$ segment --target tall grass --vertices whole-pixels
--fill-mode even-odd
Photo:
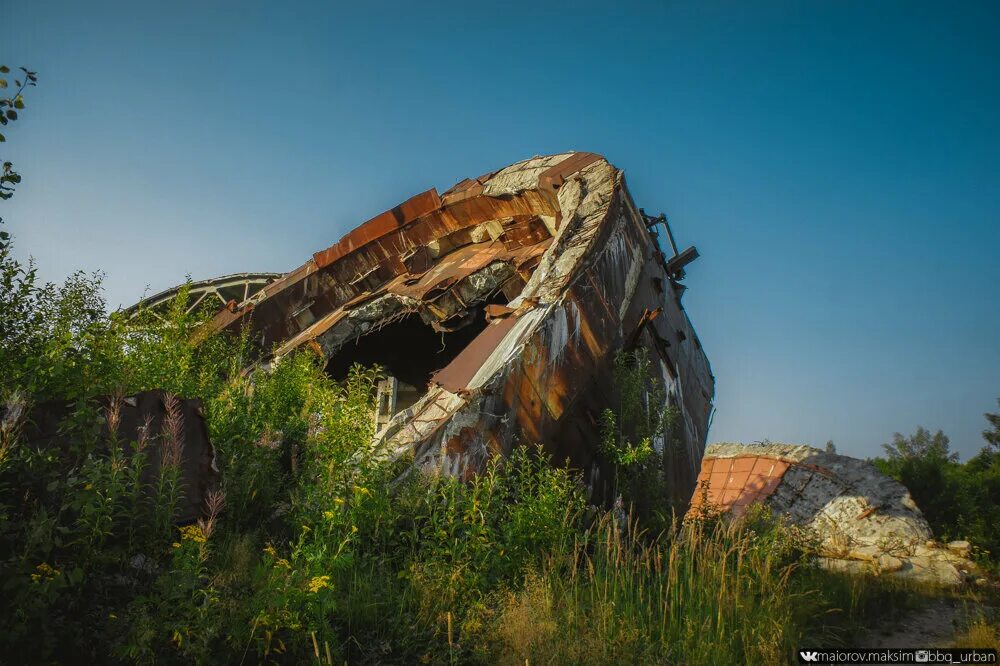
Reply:
[[[839,641],[838,632],[865,618],[844,613],[836,602],[878,598],[880,606],[904,593],[877,580],[862,584],[812,567],[799,535],[761,514],[732,521],[696,522],[650,539],[635,523],[619,524],[612,514],[602,514],[567,550],[548,554],[525,575],[522,586],[508,591],[500,604],[487,662],[508,663],[674,663],[697,664],[741,663],[786,664],[807,635],[813,643],[820,635],[832,644]]]

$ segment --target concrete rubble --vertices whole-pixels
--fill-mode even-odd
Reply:
[[[969,559],[968,542],[937,543],[934,539],[930,527],[904,486],[879,472],[871,463],[802,445],[770,444],[715,444],[706,450],[688,515],[692,517],[718,511],[739,515],[753,504],[763,504],[790,523],[805,528],[818,541],[821,564],[832,569],[855,572],[865,571],[911,578],[939,584],[954,585],[970,580],[977,569]]]

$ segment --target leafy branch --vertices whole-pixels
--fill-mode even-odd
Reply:
[[[663,435],[668,425],[669,413],[663,406],[666,402],[666,391],[662,383],[651,379],[651,361],[643,348],[632,352],[621,352],[616,356],[614,366],[614,380],[619,410],[605,409],[601,418],[601,439],[603,452],[620,473],[641,467],[651,459],[655,451],[653,442]]]
[[[12,96],[0,98],[0,125],[5,126],[18,119],[18,111],[25,109],[23,93],[26,87],[37,85],[37,73],[22,67],[18,68],[23,72],[23,80],[19,79],[14,80],[16,91]],[[2,172],[0,172],[0,200],[7,200],[13,196],[14,186],[21,182],[21,176],[14,170],[12,162],[4,160],[2,164]],[[5,65],[0,65],[0,75],[7,75],[11,70]],[[0,89],[8,88],[8,79],[0,77]],[[6,142],[6,136],[0,132],[0,143]]]

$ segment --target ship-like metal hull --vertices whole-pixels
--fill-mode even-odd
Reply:
[[[666,402],[680,413],[679,436],[666,453],[668,494],[684,503],[690,498],[704,448],[714,393],[714,381],[705,353],[681,304],[683,267],[697,252],[663,254],[658,239],[658,223],[635,206],[621,172],[596,153],[568,153],[530,159],[475,179],[466,179],[441,195],[431,189],[366,222],[242,303],[229,303],[204,330],[205,334],[249,325],[264,366],[304,345],[323,355],[332,374],[341,376],[352,362],[382,365],[389,376],[380,399],[380,440],[393,455],[411,455],[420,468],[467,478],[481,470],[489,456],[506,454],[518,443],[540,443],[559,462],[578,468],[597,495],[609,497],[610,471],[600,455],[600,414],[614,402],[613,361],[622,349],[646,348],[652,377],[665,387]]]

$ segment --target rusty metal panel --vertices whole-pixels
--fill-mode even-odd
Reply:
[[[482,194],[482,184],[475,180],[465,179],[443,195],[443,201],[445,205],[450,205],[460,201],[476,197]]]
[[[725,511],[732,510],[739,513],[752,503],[765,500],[775,492],[790,463],[773,456],[758,456],[749,451],[747,456],[728,458],[704,457],[696,484],[696,489],[691,501],[691,511],[695,514],[702,510],[706,503]]]
[[[431,380],[454,394],[466,389],[469,382],[481,365],[483,361],[511,329],[518,318],[513,316],[493,322],[447,366],[433,376]]]
[[[433,264],[433,260],[429,247],[425,245],[420,245],[404,255],[402,259],[406,269],[410,274],[417,275],[425,273]]]
[[[441,207],[441,200],[436,190],[432,188],[381,214],[364,223],[348,234],[337,243],[323,251],[315,253],[313,258],[318,268],[323,268],[343,256],[386,235],[412,221]]]
[[[168,401],[172,399],[163,390],[153,390],[122,397],[104,396],[96,398],[94,407],[100,416],[101,429],[96,453],[105,455],[113,439],[128,458],[133,455],[139,441],[146,447],[147,461],[140,481],[147,485],[154,484],[159,473],[164,436],[164,426],[168,413]],[[203,516],[204,503],[209,492],[217,488],[220,480],[213,447],[210,443],[201,400],[173,398],[176,412],[182,426],[180,434],[180,472],[184,492],[176,519],[180,524],[191,522]],[[67,451],[76,438],[62,426],[76,404],[67,401],[50,401],[34,405],[29,411],[22,436],[29,446]],[[109,416],[115,411],[116,417]]]

